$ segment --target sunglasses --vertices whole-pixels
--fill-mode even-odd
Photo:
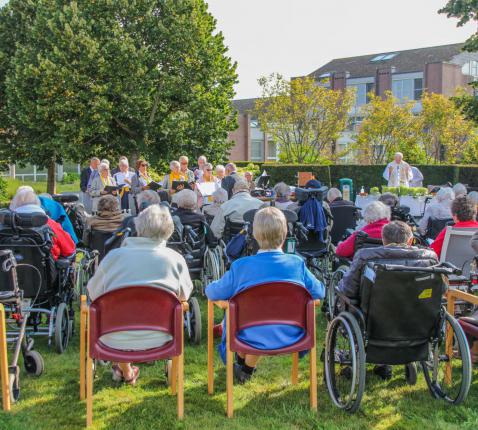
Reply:
[[[141,164],[142,167],[148,167],[148,164],[146,163]]]

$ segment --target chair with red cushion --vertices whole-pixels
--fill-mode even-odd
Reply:
[[[316,334],[315,325],[315,307],[318,303],[303,286],[290,282],[269,282],[250,287],[238,293],[228,301],[208,302],[208,393],[213,395],[214,387],[214,365],[213,361],[214,353],[213,346],[214,304],[226,310],[226,328],[227,342],[226,362],[227,415],[230,419],[233,415],[233,352],[238,353],[265,356],[292,354],[292,384],[296,384],[298,377],[298,352],[310,350],[310,403],[311,409],[317,410]],[[280,324],[297,326],[304,330],[304,336],[297,342],[287,347],[271,350],[257,349],[242,342],[237,336],[240,331],[254,326]]]
[[[87,426],[92,425],[93,381],[93,359],[126,363],[148,362],[164,359],[173,359],[171,391],[174,396],[177,390],[178,404],[178,417],[183,419],[184,411],[184,362],[183,313],[187,307],[187,303],[181,303],[177,296],[168,291],[152,287],[134,286],[111,291],[101,296],[91,303],[89,308],[86,304],[86,297],[82,295],[82,304],[80,336],[80,399],[86,398],[87,408]],[[102,343],[100,339],[103,335],[121,331],[132,331],[134,330],[156,330],[164,332],[172,336],[173,340],[160,347],[141,351],[127,351],[111,348]]]

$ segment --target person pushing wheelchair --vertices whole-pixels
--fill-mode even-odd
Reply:
[[[357,300],[359,298],[360,287],[362,276],[367,276],[367,263],[372,262],[381,263],[385,263],[415,267],[429,267],[438,264],[438,259],[436,253],[432,250],[419,248],[412,246],[413,238],[413,234],[411,228],[405,223],[401,221],[393,221],[383,226],[382,233],[383,246],[372,248],[367,248],[359,250],[355,255],[350,268],[338,285],[338,290],[347,297]],[[375,367],[374,372],[379,375],[382,379],[390,379],[392,375],[392,370],[391,366],[386,365]]]

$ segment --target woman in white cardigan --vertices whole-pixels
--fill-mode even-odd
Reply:
[[[179,253],[166,247],[166,242],[174,231],[173,221],[168,209],[157,205],[152,205],[141,212],[135,220],[137,237],[130,237],[125,240],[122,247],[111,251],[107,255],[102,261],[93,277],[89,282],[87,287],[90,298],[93,300],[110,291],[121,288],[139,285],[166,289],[175,293],[180,300],[187,300],[194,289],[185,260]],[[159,347],[170,341],[170,335],[159,331],[151,331],[133,331],[117,332],[102,336],[101,341],[106,345],[113,348],[123,350],[141,350]],[[122,380],[134,385],[139,375],[139,369],[129,363],[115,363],[113,367],[113,379]]]

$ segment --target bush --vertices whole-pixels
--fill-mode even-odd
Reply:
[[[63,178],[61,182],[63,184],[72,184],[80,180],[80,175],[77,173],[69,173],[65,172],[63,176]]]
[[[3,201],[1,202],[8,200],[7,182],[4,178],[0,177],[0,201]]]

